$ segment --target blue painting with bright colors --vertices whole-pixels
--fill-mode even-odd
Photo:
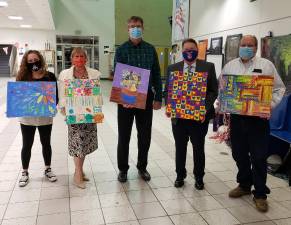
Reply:
[[[7,117],[51,117],[55,116],[56,112],[57,112],[56,107],[56,82],[28,82],[20,81],[18,82],[8,82],[7,91]]]

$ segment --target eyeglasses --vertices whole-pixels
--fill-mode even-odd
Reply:
[[[142,28],[142,25],[137,25],[133,24],[128,26],[131,28],[133,28],[137,27],[138,28]]]
[[[242,47],[250,47],[251,48],[256,46],[254,45],[243,44],[239,46]]]

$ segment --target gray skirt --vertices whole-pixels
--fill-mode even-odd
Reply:
[[[89,154],[93,152],[98,148],[97,129],[97,125],[93,123],[89,123],[91,124],[76,124],[68,125],[68,143],[69,155],[75,157],[80,157],[82,158]]]

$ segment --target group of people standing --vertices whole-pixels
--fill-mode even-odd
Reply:
[[[121,183],[127,181],[129,145],[133,123],[135,119],[137,129],[138,151],[137,169],[141,178],[147,182],[152,178],[147,170],[148,156],[151,140],[153,110],[161,109],[163,95],[167,96],[168,78],[165,88],[163,93],[161,77],[157,53],[152,45],[144,41],[142,37],[144,29],[143,18],[133,15],[128,21],[128,28],[129,40],[116,49],[115,62],[151,70],[146,105],[146,109],[138,109],[126,104],[118,104],[117,111],[118,133],[117,159],[119,172],[118,179]],[[193,148],[195,188],[201,191],[204,187],[203,179],[205,172],[205,137],[208,131],[209,121],[215,116],[214,103],[218,95],[218,81],[216,77],[214,64],[198,59],[198,47],[196,41],[192,39],[187,39],[182,42],[183,61],[169,66],[167,72],[168,77],[175,71],[188,72],[207,72],[206,115],[204,121],[195,121],[184,119],[171,119],[173,136],[175,141],[176,153],[175,157],[177,178],[174,185],[178,188],[183,186],[187,174],[186,167],[187,145],[190,138]],[[267,195],[271,192],[266,185],[267,169],[267,157],[269,129],[269,118],[262,118],[253,116],[231,115],[230,136],[233,156],[238,168],[237,180],[238,186],[229,192],[229,197],[235,198],[251,194],[251,187],[254,186],[253,194],[256,207],[260,211],[266,212],[268,208]],[[267,60],[256,56],[258,42],[256,36],[247,35],[242,38],[240,45],[239,57],[225,65],[222,74],[269,75],[274,76],[274,83],[272,103],[272,109],[280,102],[284,94],[285,87],[273,64]],[[45,176],[52,182],[58,180],[51,170],[51,148],[50,141],[52,125],[52,118],[21,118],[20,122],[23,139],[22,157],[23,171],[18,185],[23,187],[29,182],[28,169],[35,129],[38,128],[43,149],[43,155],[45,163]],[[86,155],[97,149],[98,145],[96,124],[77,124],[68,126],[68,140],[69,154],[74,157],[75,167],[74,184],[80,188],[86,188],[85,182],[89,179],[84,175],[83,166]],[[46,71],[43,57],[36,51],[28,51],[23,58],[17,80],[22,81],[56,81],[54,74]],[[100,71],[86,67],[87,56],[85,50],[76,47],[71,54],[72,67],[60,73],[59,80],[70,79],[100,79]],[[59,102],[61,112],[66,113],[63,105]]]

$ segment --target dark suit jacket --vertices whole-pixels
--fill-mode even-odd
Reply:
[[[208,121],[215,116],[215,112],[214,107],[213,105],[218,95],[218,84],[216,76],[215,67],[213,63],[208,62],[200,60],[196,60],[196,72],[206,72],[208,73],[207,82],[207,88],[206,99],[205,103],[207,112],[206,115],[206,121]],[[171,72],[178,71],[182,71],[183,73],[184,65],[184,61],[182,61],[175,64],[168,66],[167,72],[167,76],[164,94],[166,102],[167,102],[168,93],[168,83]]]

